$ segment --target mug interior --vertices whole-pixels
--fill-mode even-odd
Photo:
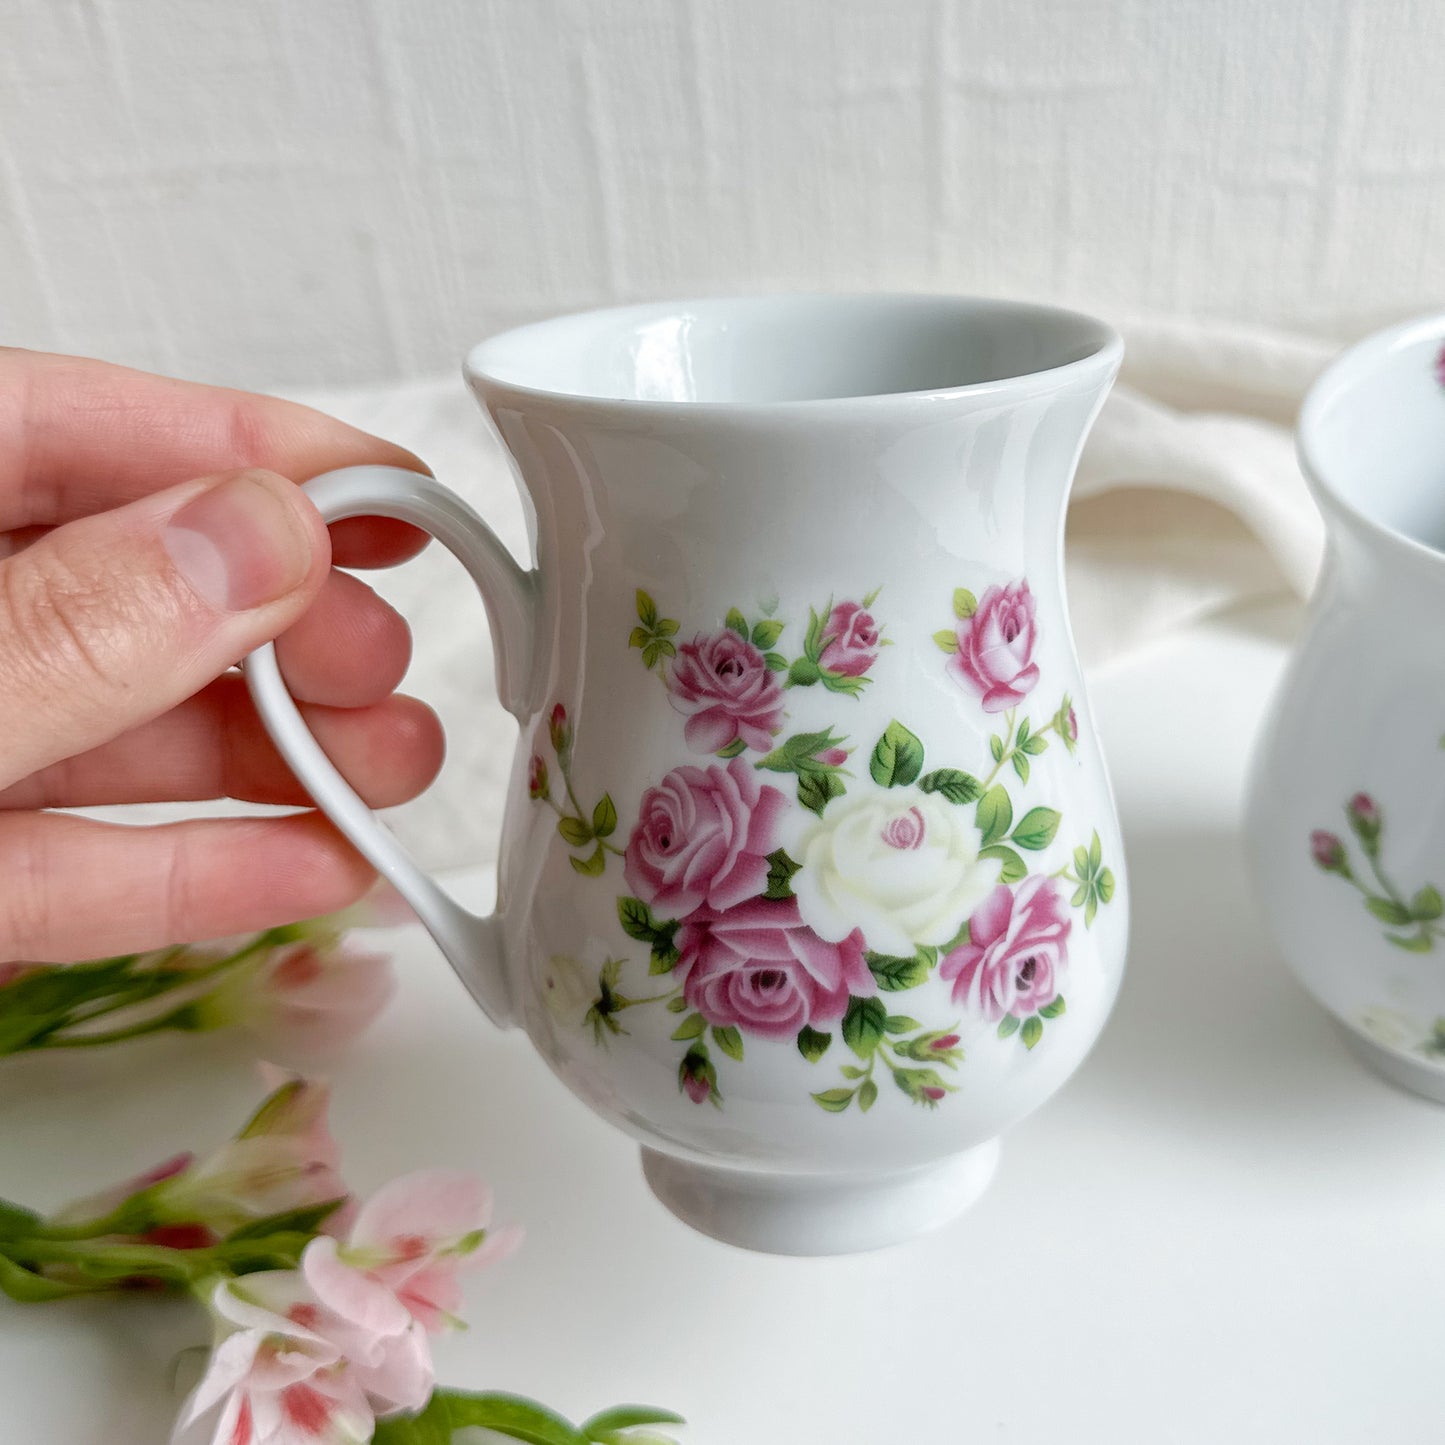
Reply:
[[[828,401],[959,389],[1049,372],[1102,356],[1116,365],[1119,340],[1107,326],[1079,313],[1021,303],[935,296],[784,296],[671,303],[596,311],[527,325],[481,343],[467,360],[472,378],[535,391],[614,402],[758,404]]]
[[[1445,317],[1430,317],[1372,337],[1347,352],[1325,372],[1309,394],[1300,416],[1300,449],[1307,470],[1325,494],[1384,529],[1437,552],[1445,553]]]

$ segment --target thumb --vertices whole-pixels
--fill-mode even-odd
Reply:
[[[305,611],[325,581],[331,559],[328,535],[319,514],[296,485],[273,472],[248,470],[195,481],[56,528],[0,565],[0,789],[48,764],[81,753],[169,710],[260,645],[286,629]]]

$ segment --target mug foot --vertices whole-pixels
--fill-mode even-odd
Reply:
[[[1414,1060],[1399,1052],[1385,1047],[1364,1036],[1356,1030],[1336,1020],[1336,1026],[1350,1049],[1363,1064],[1395,1086],[1445,1104],[1445,1071]]]
[[[657,1199],[677,1218],[707,1236],[751,1251],[787,1255],[834,1255],[873,1250],[933,1230],[961,1214],[981,1196],[994,1175],[999,1155],[999,1141],[992,1140],[942,1162],[882,1175],[771,1175],[712,1166],[675,1158],[646,1148],[641,1151],[644,1176]]]

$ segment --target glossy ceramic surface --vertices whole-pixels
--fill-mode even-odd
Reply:
[[[1335,1016],[1362,1057],[1395,1082],[1445,1100],[1445,655],[1445,447],[1445,315],[1416,320],[1371,338],[1344,354],[1315,384],[1300,415],[1300,458],[1327,521],[1330,547],[1305,634],[1275,702],[1255,758],[1246,832],[1262,907],[1280,948],[1305,987]]]
[[[315,798],[406,893],[494,1019],[520,1024],[568,1087],[645,1146],[647,1179],[669,1208],[707,1232],[751,1247],[802,1253],[869,1247],[942,1221],[986,1186],[1000,1133],[1059,1088],[1097,1038],[1120,982],[1128,917],[1117,823],[1069,635],[1060,565],[1064,505],[1080,447],[1120,360],[1118,339],[1097,321],[1048,308],[932,297],[759,299],[631,308],[537,324],[482,344],[466,372],[516,461],[534,522],[536,569],[523,573],[460,502],[428,479],[374,468],[331,474],[309,488],[328,518],[382,511],[427,525],[467,563],[490,606],[503,700],[523,727],[504,826],[497,916],[471,920],[419,874],[349,792],[305,732],[266,651],[247,665],[263,716]]]

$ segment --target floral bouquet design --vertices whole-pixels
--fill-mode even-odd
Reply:
[[[680,1016],[670,1036],[679,1046],[678,1087],[693,1103],[725,1107],[725,1069],[746,1066],[748,1046],[789,1045],[815,1064],[842,1042],[841,1079],[811,1093],[824,1111],[871,1110],[882,1081],[925,1108],[936,1108],[954,1089],[966,1032],[983,1025],[1033,1051],[1049,1021],[1062,1015],[1075,910],[1087,928],[1116,890],[1095,830],[1062,867],[1038,872],[1027,861],[1053,846],[1063,817],[1045,802],[1024,806],[1033,761],[1054,744],[1074,753],[1079,721],[1067,693],[1041,720],[1026,711],[1042,682],[1035,599],[1025,578],[983,592],[954,591],[952,626],[933,634],[963,705],[1002,723],[990,738],[988,763],[950,757],[934,767],[916,733],[895,717],[861,755],[847,733],[846,709],[874,683],[874,667],[890,640],[875,611],[879,592],[810,609],[793,653],[785,647],[790,627],[771,598],[752,619],[733,606],[718,629],[679,642],[683,627],[640,590],[628,645],[665,690],[695,762],[673,768],[645,790],[624,836],[610,793],[586,809],[572,782],[572,725],[564,702],[554,705],[546,728],[553,761],[538,752],[530,761],[529,795],[554,811],[577,872],[601,877],[615,858],[627,890],[615,899],[621,933],[645,949],[647,991],[631,982],[636,966],[625,949],[603,962],[583,1018],[600,1046],[627,1032],[621,1016],[632,1007],[660,1007]],[[838,696],[838,718],[820,730],[787,732],[788,692],[814,686]],[[894,1008],[894,998],[936,978],[949,984],[956,1017],[924,1021]],[[581,965],[556,959],[551,986],[570,999],[558,976]]]

